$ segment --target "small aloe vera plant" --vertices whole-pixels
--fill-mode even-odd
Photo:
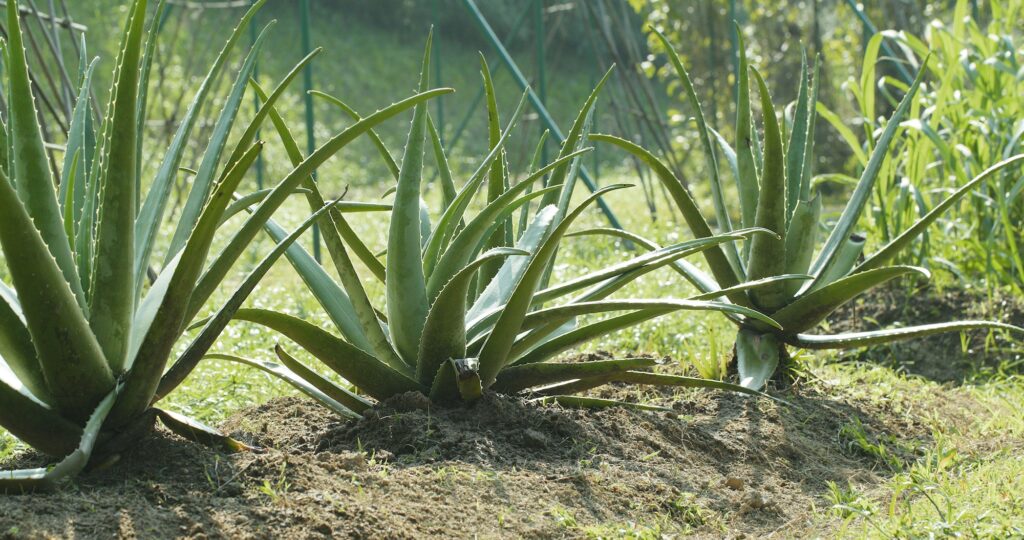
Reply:
[[[106,117],[100,124],[93,118],[89,97],[95,62],[82,64],[80,93],[69,132],[58,189],[49,165],[35,111],[16,2],[7,2],[8,32],[5,66],[8,106],[0,171],[0,242],[10,282],[0,281],[0,425],[33,449],[63,460],[53,468],[0,473],[0,491],[21,491],[52,488],[93,462],[108,461],[147,432],[158,418],[175,433],[234,451],[244,446],[178,414],[154,408],[154,404],[180,384],[199,361],[270,266],[300,234],[329,208],[362,210],[344,201],[320,206],[294,233],[282,235],[277,246],[251,271],[178,357],[173,357],[174,346],[269,217],[315,168],[369,128],[443,91],[422,93],[378,112],[345,130],[296,166],[274,189],[245,197],[247,204],[232,203],[234,192],[264,146],[254,135],[278,98],[315,53],[304,58],[273,91],[225,159],[225,149],[267,28],[261,33],[244,60],[217,119],[166,252],[157,260],[154,248],[180,164],[199,115],[239,39],[264,0],[257,1],[235,29],[201,85],[146,191],[141,190],[142,130],[148,78],[156,39],[155,24],[146,25],[147,0],[133,1],[121,40]],[[255,202],[259,206],[216,256],[208,261],[214,236],[226,218]],[[151,21],[159,20],[163,1]]]
[[[746,237],[748,230],[678,244],[557,285],[548,285],[557,251],[570,227],[599,196],[624,186],[610,186],[586,197],[578,207],[570,204],[588,118],[600,87],[590,96],[553,162],[539,167],[536,158],[531,172],[518,183],[511,183],[503,147],[527,96],[502,130],[487,65],[482,66],[488,106],[490,151],[461,188],[457,190],[439,136],[424,106],[416,107],[400,168],[377,137],[376,145],[397,180],[384,263],[357,237],[339,212],[328,212],[332,223],[324,231],[325,242],[340,278],[340,287],[298,246],[290,247],[289,259],[340,331],[340,337],[311,323],[283,313],[257,309],[240,309],[234,318],[268,327],[291,340],[358,389],[358,393],[328,381],[277,345],[279,364],[218,353],[209,357],[242,362],[277,375],[346,417],[356,417],[374,402],[407,392],[420,392],[437,403],[473,401],[488,390],[511,393],[535,389],[537,397],[577,406],[606,406],[615,402],[580,398],[571,395],[610,382],[694,386],[751,391],[721,382],[657,374],[646,370],[656,363],[651,359],[622,359],[576,363],[550,363],[551,358],[584,342],[677,310],[715,310],[773,325],[770,319],[747,307],[707,300],[608,300],[608,296],[641,275],[708,247]],[[431,216],[421,197],[424,153],[429,145],[436,161],[443,201],[440,212]],[[353,252],[385,290],[385,308],[374,308],[352,260]],[[295,162],[301,159],[292,136],[277,117],[279,131]],[[421,92],[428,87],[429,38],[419,84]],[[316,185],[309,181],[307,197],[314,208],[323,203]],[[597,322],[578,324],[579,317],[597,314],[616,314]],[[475,196],[485,197],[476,216],[466,213]],[[336,98],[319,94],[342,108],[356,120],[359,116]],[[567,299],[555,307],[544,305]]]
[[[754,235],[741,251],[733,243],[710,247],[704,253],[711,275],[691,266],[675,264],[675,269],[700,290],[709,294],[723,294],[736,305],[758,309],[782,326],[774,329],[758,320],[732,318],[739,328],[735,348],[741,386],[758,390],[776,373],[781,361],[788,361],[787,345],[807,349],[852,348],[943,333],[983,328],[1023,331],[1017,327],[990,321],[966,321],[835,335],[808,335],[833,311],[869,289],[906,274],[928,277],[926,269],[910,266],[886,266],[886,262],[908,246],[939,216],[982,182],[1008,166],[1024,161],[1024,154],[1012,157],[992,166],[943,200],[898,236],[866,258],[861,257],[866,239],[854,230],[869,199],[895,133],[905,117],[922,82],[923,69],[887,123],[854,190],[822,246],[817,242],[821,230],[822,198],[812,190],[817,86],[805,60],[787,140],[763,78],[755,69],[749,68],[741,46],[736,125],[737,140],[735,148],[707,124],[689,76],[667,38],[658,33],[686,92],[706,158],[716,218],[721,233],[733,229],[720,178],[719,156],[724,157],[736,182],[741,226],[767,228],[775,235]],[[686,188],[660,159],[634,143],[609,135],[591,135],[591,140],[612,144],[632,154],[650,166],[670,193],[696,238],[711,237],[713,230]],[[751,119],[751,96],[748,71],[753,74],[759,93],[763,119],[763,138],[757,131]],[[655,249],[658,245],[637,236],[614,231],[601,231],[624,236],[640,245]]]

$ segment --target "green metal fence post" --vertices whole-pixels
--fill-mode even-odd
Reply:
[[[311,63],[304,68],[305,108],[305,115],[308,156],[316,150],[314,127],[315,119],[313,98],[310,93],[313,85],[313,73]],[[308,55],[311,51],[310,26],[310,15],[309,0],[301,0],[300,4],[301,16],[301,44],[304,55]],[[321,263],[321,252],[320,231],[318,225],[313,224],[313,253],[316,261]],[[317,181],[317,174],[314,170],[313,181]]]
[[[547,126],[551,133],[560,143],[565,140],[565,137],[536,93],[530,86],[526,78],[479,9],[474,0],[462,0],[477,22],[487,39],[492,45],[520,88],[527,93],[528,99],[543,123]],[[622,229],[621,225],[614,214],[603,199],[599,198],[597,203],[612,227]],[[596,191],[597,187],[585,166],[580,166],[579,171],[580,178],[590,191]]]

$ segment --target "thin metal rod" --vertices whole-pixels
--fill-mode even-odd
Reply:
[[[529,101],[542,121],[548,128],[553,136],[561,143],[565,142],[565,137],[537,94],[530,86],[526,78],[505,47],[498,39],[493,29],[479,9],[474,0],[462,0],[512,75],[521,90],[526,92]],[[611,225],[615,228],[621,229],[621,225],[614,214],[603,199],[599,198],[597,203]],[[593,192],[597,189],[595,184],[585,167],[581,165],[579,171],[580,176],[587,188]]]

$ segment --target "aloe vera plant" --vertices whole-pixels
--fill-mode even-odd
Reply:
[[[809,349],[852,348],[943,333],[982,328],[1024,331],[1016,327],[991,321],[966,321],[835,335],[809,335],[832,311],[873,287],[902,276],[929,277],[926,269],[910,266],[885,266],[888,260],[907,247],[945,211],[982,182],[1011,165],[1024,161],[1024,155],[1013,156],[990,167],[943,200],[884,246],[862,260],[866,239],[855,231],[896,132],[906,116],[925,71],[920,72],[881,133],[853,193],[820,248],[822,198],[812,190],[817,92],[816,80],[804,60],[799,93],[785,137],[765,82],[755,68],[749,68],[741,46],[736,112],[736,145],[732,146],[706,123],[696,92],[684,66],[667,39],[658,32],[684,88],[704,151],[718,226],[723,234],[733,229],[720,175],[719,158],[723,156],[737,185],[740,225],[762,227],[776,234],[754,236],[741,250],[731,243],[708,248],[704,253],[711,274],[677,263],[673,267],[705,294],[725,296],[736,305],[757,309],[773,318],[782,328],[772,328],[755,319],[733,319],[739,327],[735,347],[741,386],[757,389],[776,373],[781,361],[788,360],[787,346]],[[612,144],[632,154],[650,166],[668,190],[696,238],[712,237],[713,229],[683,184],[655,155],[637,145],[615,136],[594,134],[590,140]],[[763,136],[759,137],[751,117],[752,94],[748,71],[754,75],[763,115]],[[657,245],[645,239],[617,231],[597,231],[627,237],[639,244],[655,250]]]
[[[8,90],[8,124],[2,128],[10,150],[0,162],[0,245],[11,282],[0,282],[0,425],[27,445],[62,461],[54,468],[0,473],[0,492],[51,488],[96,460],[111,458],[149,431],[156,419],[183,436],[236,451],[244,446],[186,418],[153,406],[190,373],[264,274],[302,232],[331,207],[339,212],[364,210],[360,205],[342,202],[319,205],[298,229],[281,237],[276,247],[252,270],[177,358],[173,348],[245,249],[274,212],[311,172],[345,145],[378,123],[445,91],[424,92],[382,110],[344,130],[299,164],[274,188],[247,200],[259,203],[244,225],[230,236],[223,251],[210,258],[212,240],[227,216],[241,209],[231,203],[235,191],[264,146],[254,136],[278,98],[316,53],[307,56],[282,80],[225,157],[228,140],[269,24],[248,51],[219,113],[167,251],[157,258],[155,238],[164,221],[172,186],[199,115],[244,30],[265,0],[256,1],[230,36],[191,103],[146,190],[140,180],[146,91],[157,24],[146,26],[147,0],[133,1],[122,37],[105,118],[97,123],[88,100],[95,63],[83,63],[81,89],[69,131],[59,190],[50,170],[32,96],[16,1],[7,2],[9,39],[4,68]],[[165,7],[162,1],[156,8],[155,22]],[[156,280],[145,283],[152,270]]]
[[[548,285],[557,250],[572,225],[597,197],[624,186],[607,186],[574,207],[569,204],[589,117],[600,86],[590,95],[555,160],[542,166],[533,165],[525,178],[513,184],[503,149],[526,97],[502,129],[487,65],[483,66],[491,148],[462,187],[457,189],[443,147],[425,106],[416,106],[400,168],[378,137],[371,135],[396,179],[384,264],[354,232],[339,212],[331,211],[323,237],[340,279],[340,286],[300,246],[291,246],[288,258],[335,324],[340,336],[294,316],[262,309],[239,309],[234,318],[268,327],[289,339],[357,388],[357,393],[331,382],[278,346],[275,351],[280,364],[218,353],[208,357],[241,362],[275,374],[345,416],[355,417],[374,402],[405,392],[420,392],[436,402],[472,401],[488,390],[507,392],[534,390],[537,397],[583,406],[602,406],[610,403],[568,396],[613,381],[746,390],[726,383],[651,373],[652,359],[624,359],[578,363],[548,363],[554,356],[587,341],[677,310],[714,310],[774,325],[770,319],[747,307],[706,300],[609,300],[609,295],[640,276],[695,252],[754,234],[748,230],[677,244],[557,285]],[[429,213],[421,196],[424,153],[429,148],[438,167],[442,203],[439,213]],[[385,290],[385,306],[379,310],[373,305],[353,262],[353,253]],[[271,113],[294,162],[302,160],[297,145],[278,115]],[[312,208],[323,204],[316,183],[304,183]],[[423,90],[428,86],[429,39],[418,86]],[[358,114],[335,98],[317,93],[357,120]],[[580,317],[598,314],[616,314],[588,325],[579,322]],[[467,210],[478,195],[484,198],[479,212],[472,216]]]

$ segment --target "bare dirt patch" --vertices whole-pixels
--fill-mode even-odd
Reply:
[[[345,422],[305,399],[282,399],[235,415],[222,428],[267,450],[261,454],[226,455],[186,442],[159,431],[112,468],[87,474],[59,493],[0,497],[0,537],[376,538],[585,537],[589,533],[617,536],[629,531],[684,532],[710,538],[770,535],[785,537],[807,533],[813,505],[827,507],[828,482],[880,483],[887,466],[852,443],[844,428],[857,423],[868,436],[902,441],[909,452],[929,442],[927,432],[914,418],[889,412],[885,403],[856,403],[833,398],[807,386],[790,389],[791,407],[731,394],[688,391],[655,399],[676,409],[672,414],[615,409],[584,411],[532,404],[521,398],[491,395],[468,407],[432,408],[421,395],[403,395],[375,407],[360,420]],[[22,464],[39,458],[27,455],[17,460]]]

